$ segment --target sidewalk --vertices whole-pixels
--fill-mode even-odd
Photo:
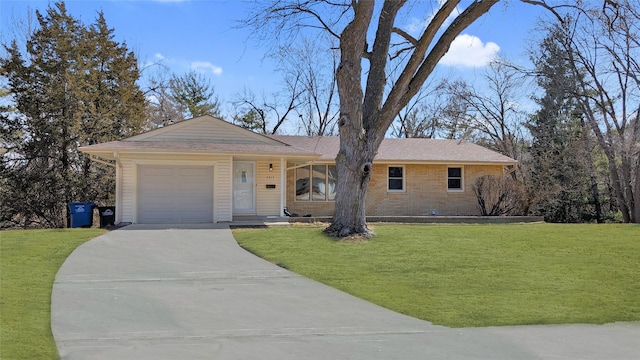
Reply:
[[[530,326],[460,329],[438,326],[387,310],[285,270],[252,255],[240,248],[226,225],[210,225],[184,229],[168,229],[161,227],[131,226],[111,232],[82,245],[70,256],[58,272],[52,293],[52,331],[62,359],[421,359],[640,359],[640,323],[624,323],[599,326],[590,325]]]

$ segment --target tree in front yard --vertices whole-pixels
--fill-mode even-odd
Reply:
[[[286,34],[287,41],[295,40],[302,27],[308,29],[319,29],[333,36],[339,42],[340,58],[336,73],[340,107],[338,126],[340,138],[340,148],[336,160],[338,178],[335,213],[327,233],[341,237],[355,234],[370,235],[365,216],[365,200],[372,169],[372,162],[387,131],[400,112],[420,90],[456,37],[495,5],[499,0],[472,1],[461,6],[460,1],[442,1],[434,12],[430,12],[430,2],[413,2],[402,0],[375,1],[371,0],[327,1],[320,0],[290,1],[274,1],[258,10],[247,21],[247,25],[254,27],[271,38]],[[399,21],[408,11],[421,11],[426,24],[418,38],[411,36],[408,30],[399,28]],[[522,1],[546,5],[543,1]]]

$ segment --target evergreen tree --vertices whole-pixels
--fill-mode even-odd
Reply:
[[[541,97],[535,99],[541,108],[531,117],[528,127],[533,138],[531,149],[532,191],[535,195],[535,204],[532,209],[535,213],[545,216],[545,220],[553,222],[578,222],[595,218],[600,220],[601,214],[598,190],[591,187],[591,181],[596,181],[590,176],[592,164],[588,130],[581,119],[580,107],[577,100],[577,80],[570,69],[564,52],[557,42],[566,41],[562,31],[556,29],[551,31],[546,38],[542,40],[539,54],[533,60],[536,66],[537,82],[543,93]]]
[[[43,14],[37,11],[38,28],[29,38],[23,52],[15,42],[5,47],[7,55],[0,60],[1,66],[14,102],[15,112],[2,112],[0,120],[4,134],[13,134],[15,143],[10,156],[6,156],[2,166],[2,175],[5,181],[0,191],[0,201],[2,205],[1,226],[29,226],[64,227],[67,204],[72,201],[108,201],[114,192],[113,168],[94,165],[85,155],[78,152],[77,147],[120,138],[138,133],[144,120],[144,96],[136,84],[139,76],[136,57],[124,45],[113,41],[113,30],[107,27],[103,14],[99,14],[95,24],[88,27],[68,14],[64,2],[56,2]]]
[[[265,124],[264,117],[264,112],[261,110],[252,109],[248,109],[243,113],[234,115],[233,120],[235,124],[243,128],[259,133],[264,133],[263,129]]]
[[[78,145],[90,145],[125,138],[141,132],[145,121],[145,98],[137,83],[139,76],[136,57],[127,48],[125,44],[119,44],[113,40],[115,31],[108,27],[103,14],[99,13],[96,22],[83,30],[85,65],[86,69],[84,77],[78,77],[79,117],[75,123],[81,125],[77,130],[79,137]],[[114,168],[92,163],[88,157],[79,153],[82,164],[78,178],[78,199],[90,199],[113,204],[115,195]]]
[[[193,71],[181,75],[174,74],[168,79],[162,75],[154,76],[150,79],[148,94],[150,99],[146,110],[150,128],[157,128],[173,124],[187,119],[206,115],[221,116],[220,102],[216,95],[213,86],[204,76]]]
[[[206,80],[203,76],[193,71],[191,71],[181,76],[174,75],[170,81],[170,89],[172,98],[181,110],[184,118],[191,118],[205,115],[220,116],[220,105],[213,88],[210,82]]]

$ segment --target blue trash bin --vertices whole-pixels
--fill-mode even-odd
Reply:
[[[73,228],[87,227],[91,227],[93,222],[93,209],[95,204],[91,202],[73,202],[69,204],[70,218],[70,227]]]

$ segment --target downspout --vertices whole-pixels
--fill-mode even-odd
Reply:
[[[116,163],[116,194],[115,209],[115,223],[118,224],[122,222],[122,200],[121,202],[122,196],[122,164],[120,160],[118,152],[114,150],[114,156]]]
[[[285,217],[284,210],[286,206],[286,190],[287,192],[286,185],[286,162],[284,158],[281,158],[280,161],[280,217]]]
[[[113,163],[102,160],[98,158],[94,155],[90,155],[89,159],[94,162],[95,162],[106,165],[111,166],[115,166],[113,167],[117,166]]]

